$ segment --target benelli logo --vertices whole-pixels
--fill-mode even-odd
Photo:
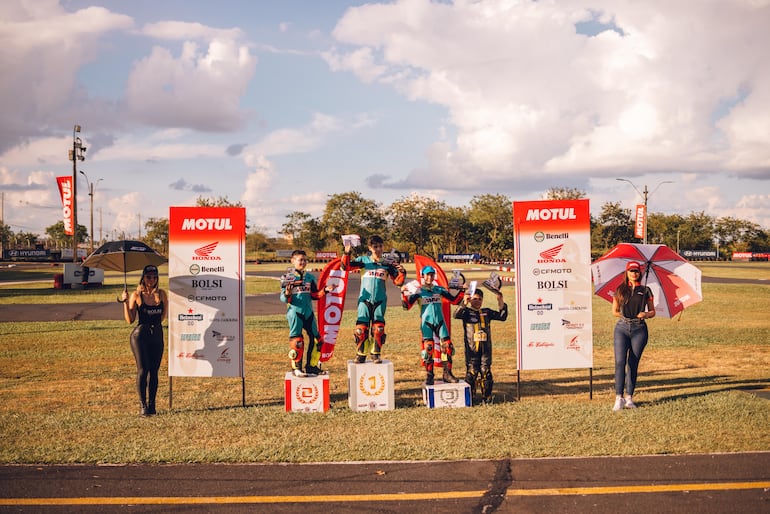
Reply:
[[[233,230],[231,223],[230,218],[188,218],[183,220],[181,230],[185,231],[194,230],[205,230],[212,231],[210,230],[222,231]]]
[[[219,242],[215,242],[210,244],[200,247],[194,250],[195,256],[192,256],[193,260],[221,260],[221,257],[211,255],[216,248]]]
[[[541,259],[536,260],[539,263],[563,263],[567,260],[557,258],[563,248],[564,244],[561,244],[556,246],[542,252],[540,254]]]
[[[526,217],[526,221],[543,221],[566,220],[572,220],[577,219],[573,208],[552,208],[550,209],[528,209]]]

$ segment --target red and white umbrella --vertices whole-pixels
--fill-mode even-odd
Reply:
[[[642,284],[649,286],[652,292],[657,316],[671,318],[688,307],[702,301],[701,278],[701,271],[668,247],[664,245],[621,243],[591,264],[591,270],[596,294],[612,303],[615,290],[625,278],[626,266],[629,261],[636,261],[642,265]]]

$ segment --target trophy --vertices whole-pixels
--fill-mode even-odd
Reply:
[[[343,245],[350,244],[351,247],[356,247],[360,246],[361,242],[361,237],[357,234],[345,234],[347,235],[342,235]]]
[[[482,285],[488,289],[498,295],[502,286],[502,280],[494,270],[490,274],[489,278],[483,281]]]
[[[280,277],[281,284],[281,288],[285,288],[291,286],[301,285],[302,283],[301,277],[298,275],[294,267],[288,267],[286,273]]]
[[[390,252],[383,254],[382,260],[382,264],[386,266],[390,266],[394,265],[399,264],[401,260],[400,255],[394,248]]]
[[[453,275],[448,282],[448,288],[451,289],[458,289],[456,290],[462,289],[466,281],[464,276],[460,270],[452,270]]]

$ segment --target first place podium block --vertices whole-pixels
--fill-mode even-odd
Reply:
[[[303,377],[297,377],[291,372],[285,373],[285,411],[290,412],[325,412],[329,410],[329,374],[324,375]]]
[[[450,408],[471,407],[471,392],[470,387],[463,379],[456,383],[451,383],[437,382],[433,385],[423,385],[423,399],[427,407],[432,408]]]
[[[393,363],[387,359],[379,363],[368,362],[364,363],[356,363],[350,359],[348,363],[349,405],[352,411],[370,411],[391,410],[395,409],[394,392],[394,372]]]

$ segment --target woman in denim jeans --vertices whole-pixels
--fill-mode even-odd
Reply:
[[[614,330],[615,378],[616,399],[613,408],[613,412],[626,408],[636,408],[633,399],[640,359],[648,340],[648,330],[645,320],[655,316],[653,297],[650,288],[641,284],[642,267],[638,262],[632,261],[626,265],[626,279],[618,286],[613,299],[613,315],[619,318]]]

